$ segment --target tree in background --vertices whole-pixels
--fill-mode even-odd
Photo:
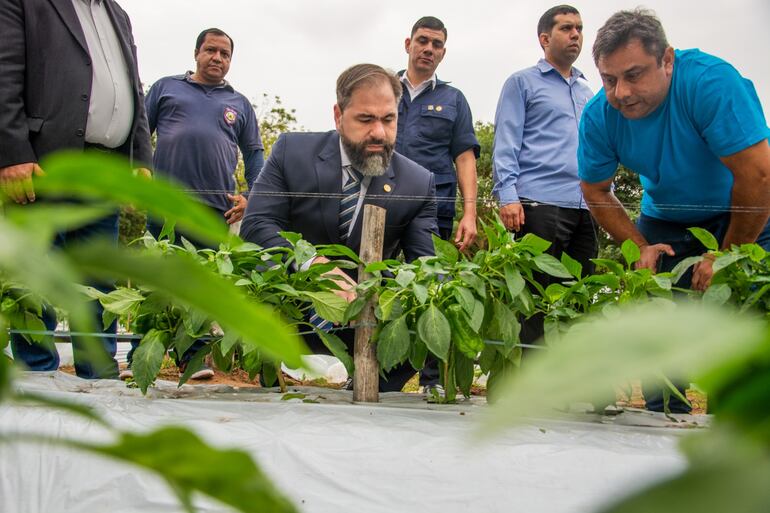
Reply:
[[[275,95],[271,98],[267,93],[263,93],[261,104],[252,104],[260,124],[260,134],[263,142],[265,159],[269,156],[272,147],[280,135],[287,132],[305,130],[297,122],[296,109],[290,109],[284,106],[280,96]],[[238,185],[238,192],[246,192],[247,187],[244,175],[244,163],[239,153],[239,158],[235,173],[236,181]]]

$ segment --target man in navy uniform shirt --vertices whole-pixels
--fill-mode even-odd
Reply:
[[[441,239],[453,241],[462,252],[473,244],[477,235],[476,217],[477,181],[476,162],[480,148],[474,132],[471,110],[462,92],[437,78],[436,70],[446,53],[447,30],[442,21],[434,17],[426,16],[418,20],[412,28],[410,37],[405,40],[405,49],[409,56],[407,69],[399,73],[404,90],[399,106],[396,151],[423,166],[434,174],[438,206],[437,219]],[[420,377],[421,385],[432,386],[438,383],[437,362],[429,360]],[[456,196],[458,184],[463,198],[463,215],[452,238]]]

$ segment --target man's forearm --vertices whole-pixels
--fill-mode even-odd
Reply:
[[[464,152],[457,157],[456,162],[458,185],[461,194],[463,198],[463,214],[476,216],[477,210],[477,173],[475,156],[473,150],[471,149]]]
[[[723,249],[728,249],[734,244],[738,245],[755,242],[770,217],[770,148],[766,140],[731,156],[722,158],[723,163],[733,172],[734,180],[731,201],[732,208],[729,225],[722,244]]]
[[[623,206],[611,190],[609,184],[589,184],[585,182],[581,182],[583,193],[592,215],[605,231],[607,231],[613,240],[619,243],[630,239],[641,247],[648,244],[629,217]]]

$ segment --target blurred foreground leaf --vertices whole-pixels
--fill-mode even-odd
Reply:
[[[247,453],[237,450],[225,450],[211,447],[190,431],[180,428],[166,427],[150,433],[139,435],[124,433],[117,444],[105,446],[92,445],[79,442],[71,442],[75,447],[137,465],[156,472],[163,477],[188,511],[193,512],[193,492],[197,491],[236,508],[245,513],[290,512],[296,511],[289,501],[277,491]]]
[[[534,354],[506,386],[482,429],[486,432],[492,432],[521,421],[524,416],[545,416],[573,402],[584,402],[611,396],[612,387],[631,378],[655,379],[661,372],[673,381],[686,382],[717,367],[744,360],[757,349],[764,340],[766,325],[760,321],[725,308],[717,308],[706,305],[681,304],[664,308],[654,303],[619,309],[616,317],[609,319],[594,317],[593,322],[577,324],[564,336],[561,342],[544,351]]]
[[[60,152],[44,159],[41,164],[47,176],[35,182],[36,189],[44,196],[74,197],[88,200],[111,201],[117,205],[130,204],[136,208],[147,210],[157,217],[172,220],[187,233],[211,243],[219,243],[228,237],[226,226],[211,209],[184,192],[177,186],[161,178],[149,179],[133,175],[127,160],[112,155],[76,152]]]

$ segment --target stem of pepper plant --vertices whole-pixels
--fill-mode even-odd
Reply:
[[[287,392],[287,388],[286,383],[283,376],[281,365],[280,363],[274,363],[275,366],[277,378],[279,385],[281,393],[285,393]]]

